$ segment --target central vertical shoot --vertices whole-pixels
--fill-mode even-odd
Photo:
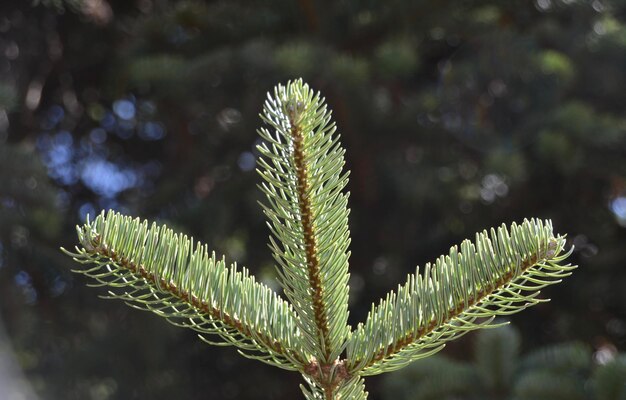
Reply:
[[[300,326],[311,363],[305,372],[323,386],[331,386],[339,379],[336,366],[350,329],[348,325],[348,277],[349,239],[347,202],[348,194],[343,192],[348,180],[348,172],[342,172],[344,164],[344,152],[323,99],[300,80],[277,86],[273,95],[266,100],[261,117],[271,129],[262,128],[259,132],[264,141],[258,148],[263,157],[259,159],[259,172],[265,181],[259,186],[269,200],[263,206],[271,232],[270,247],[279,266],[278,270],[279,280],[287,297],[293,305],[299,317]]]

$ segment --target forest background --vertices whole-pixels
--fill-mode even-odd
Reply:
[[[0,5],[0,387],[23,392],[26,399],[269,399],[299,398],[299,377],[241,357],[231,348],[209,348],[191,332],[173,327],[157,317],[97,298],[104,290],[86,288],[84,279],[70,274],[71,262],[58,251],[59,246],[72,247],[76,240],[74,226],[105,208],[164,222],[207,243],[218,253],[248,267],[267,284],[277,287],[267,239],[268,233],[258,202],[261,197],[255,168],[258,116],[267,91],[277,83],[301,77],[327,98],[347,150],[351,215],[351,324],[363,320],[370,306],[410,272],[485,228],[530,217],[551,218],[558,232],[567,234],[579,269],[565,283],[544,291],[553,301],[511,318],[521,333],[524,350],[577,339],[592,348],[595,363],[604,363],[626,346],[626,0],[418,0],[414,1],[318,0],[282,1],[49,0],[36,4],[22,0],[5,0]],[[445,350],[450,357],[469,359],[472,334]],[[381,377],[367,382],[372,399],[382,398]]]

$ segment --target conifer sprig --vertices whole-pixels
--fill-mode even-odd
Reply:
[[[550,221],[531,220],[477,234],[474,243],[467,241],[408,277],[407,282],[371,309],[366,321],[352,331],[348,323],[348,270],[349,248],[347,172],[343,172],[344,152],[324,100],[300,80],[277,86],[266,102],[261,117],[270,128],[258,130],[262,140],[258,171],[263,179],[260,188],[268,199],[262,205],[270,231],[270,247],[277,264],[278,279],[289,302],[283,300],[269,288],[255,281],[254,277],[210,253],[207,247],[167,228],[110,212],[78,228],[80,245],[75,252],[65,252],[82,264],[93,264],[77,271],[95,280],[98,285],[111,287],[108,298],[119,298],[134,307],[151,311],[178,325],[196,330],[207,343],[236,345],[243,355],[283,368],[300,372],[309,386],[301,389],[308,400],[363,400],[367,398],[362,377],[400,368],[412,361],[436,353],[449,341],[471,330],[492,326],[493,317],[514,313],[545,300],[539,297],[539,290],[570,274],[575,267],[563,262],[567,256],[564,236],[554,235]]]
[[[335,126],[322,98],[300,80],[276,87],[273,97],[268,95],[261,118],[270,126],[271,130],[263,128],[258,131],[265,142],[257,147],[263,157],[259,161],[259,173],[265,181],[259,186],[266,195],[268,204],[263,206],[271,232],[270,247],[279,266],[278,273],[284,292],[296,311],[306,351],[322,364],[330,364],[340,356],[349,333],[348,318],[348,248],[350,241],[348,226],[347,194],[342,193],[348,181],[347,173],[342,173],[344,149],[340,145]]]
[[[562,277],[570,275],[575,266],[561,263],[570,253],[563,253],[565,239],[561,236],[554,236],[550,221],[526,220],[520,225],[513,223],[509,231],[505,226],[476,234],[476,242],[464,241],[460,246],[460,252],[456,246],[452,247],[448,255],[439,257],[434,264],[427,263],[421,275],[418,267],[415,274],[409,275],[406,283],[390,293],[377,307],[373,305],[365,324],[360,324],[352,334],[347,347],[348,371],[366,376],[398,369],[414,360],[432,355],[442,349],[446,342],[478,328],[488,327],[496,316],[513,314],[528,307],[549,300],[538,297],[540,289],[560,281]]]
[[[294,370],[305,361],[301,357],[301,341],[296,322],[296,317],[290,305],[279,297],[269,288],[255,281],[246,269],[237,270],[236,264],[226,267],[225,259],[217,259],[214,253],[210,255],[206,245],[196,243],[185,235],[175,233],[164,225],[160,226],[126,216],[111,211],[100,215],[94,220],[77,229],[80,245],[75,252],[64,251],[79,263],[96,265],[74,270],[97,281],[91,286],[106,286],[112,289],[106,298],[123,300],[133,307],[154,312],[176,325],[190,328],[199,332],[201,338],[211,344],[228,344],[237,346],[243,355],[286,369]]]

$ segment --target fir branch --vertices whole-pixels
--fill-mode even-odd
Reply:
[[[166,318],[175,325],[191,328],[199,332],[202,339],[212,344],[229,344],[237,346],[243,355],[289,370],[301,369],[304,362],[300,345],[301,341],[291,307],[277,296],[272,290],[259,283],[244,269],[237,271],[236,264],[227,269],[224,260],[217,260],[214,253],[210,257],[206,246],[199,243],[194,248],[193,239],[181,234],[174,234],[168,227],[154,224],[148,229],[148,222],[109,212],[77,229],[82,248],[77,247],[74,253],[63,250],[81,264],[96,264],[76,271],[96,280],[95,286],[107,285],[118,290],[105,297],[123,300],[133,307],[151,311]],[[216,335],[223,340],[219,343],[213,343],[206,335]]]
[[[398,287],[397,294],[391,291],[377,307],[372,307],[365,324],[360,324],[348,340],[347,353],[350,373],[358,373],[364,376],[401,368],[411,361],[431,355],[442,349],[446,342],[471,330],[489,326],[495,316],[512,314],[532,305],[546,301],[537,297],[541,288],[559,282],[559,278],[569,275],[574,266],[560,264],[569,254],[561,254],[564,244],[564,237],[552,235],[551,223],[534,220],[526,221],[521,225],[513,224],[510,232],[503,226],[489,234],[485,231],[476,235],[476,242],[464,241],[458,250],[456,246],[452,248],[448,256],[440,256],[434,266],[427,263],[422,276],[417,268],[416,274],[409,276],[406,284]]]
[[[450,340],[472,330],[491,326],[495,316],[511,314],[546,300],[539,298],[539,290],[570,274],[575,267],[562,262],[570,253],[563,254],[565,239],[552,233],[551,223],[533,220],[477,234],[475,242],[466,241],[419,272],[409,275],[407,282],[371,309],[366,321],[351,332],[348,324],[348,270],[349,248],[347,172],[343,172],[344,152],[323,99],[300,80],[277,86],[265,103],[261,117],[271,128],[258,130],[264,142],[257,147],[261,154],[258,171],[264,181],[260,186],[267,198],[267,204],[262,204],[270,231],[270,247],[277,264],[278,277],[290,304],[235,265],[227,268],[225,261],[209,254],[207,247],[171,230],[110,212],[78,228],[80,244],[75,253],[66,252],[80,263],[96,265],[77,271],[113,289],[108,297],[124,300],[133,307],[151,311],[177,325],[195,329],[208,344],[234,344],[243,355],[283,368],[300,371],[311,388],[302,388],[307,400],[366,400],[362,377],[400,368],[412,361],[436,353]],[[211,341],[211,335],[219,337],[217,343]]]
[[[259,133],[265,142],[257,148],[264,157],[259,160],[259,172],[265,181],[260,187],[267,197],[269,205],[263,205],[271,232],[270,245],[279,266],[278,273],[286,295],[296,310],[305,341],[305,350],[319,363],[329,366],[339,357],[349,332],[347,323],[349,242],[347,198],[343,191],[347,183],[347,174],[342,174],[344,150],[340,146],[331,117],[322,98],[299,80],[276,88],[273,96],[268,96],[261,118],[274,130],[261,129]]]

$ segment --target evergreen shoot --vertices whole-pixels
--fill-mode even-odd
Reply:
[[[263,207],[271,234],[269,240],[285,299],[252,277],[248,271],[217,256],[206,245],[159,225],[109,211],[77,228],[80,245],[72,252],[65,251],[84,267],[76,271],[94,279],[94,285],[110,288],[108,297],[122,300],[133,307],[151,311],[177,325],[195,330],[209,344],[236,346],[242,355],[285,369],[300,372],[307,383],[301,387],[306,399],[367,399],[362,377],[394,370],[440,351],[448,341],[475,329],[498,326],[494,317],[512,314],[547,300],[539,296],[540,289],[558,282],[576,267],[564,262],[571,251],[565,251],[565,237],[553,233],[551,222],[534,219],[477,233],[474,241],[467,240],[408,276],[406,282],[372,307],[366,320],[354,328],[348,325],[349,261],[348,194],[345,190],[349,175],[344,170],[344,151],[324,100],[299,79],[276,87],[266,100],[261,117],[267,126],[258,131],[263,141],[259,147],[258,171],[263,180],[259,187],[267,197]]]

